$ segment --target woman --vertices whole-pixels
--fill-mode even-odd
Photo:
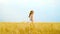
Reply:
[[[33,17],[34,11],[32,9],[29,14],[30,21],[33,22]]]

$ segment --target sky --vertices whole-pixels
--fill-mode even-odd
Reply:
[[[34,10],[34,21],[37,22],[60,22],[60,1],[59,3],[60,0],[0,0],[0,22],[18,22],[29,21],[29,20],[28,16],[30,11],[33,10]]]

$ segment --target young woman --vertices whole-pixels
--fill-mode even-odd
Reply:
[[[33,22],[33,17],[34,11],[32,9],[29,14],[30,21]]]

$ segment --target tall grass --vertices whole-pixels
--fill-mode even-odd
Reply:
[[[0,26],[0,34],[60,34],[60,23],[39,23],[41,22],[37,23],[32,23],[34,24],[30,23],[21,23],[23,22],[19,23],[8,23],[6,22],[2,23],[1,21]]]

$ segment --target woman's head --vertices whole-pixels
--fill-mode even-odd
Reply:
[[[32,14],[33,16],[34,11],[32,10],[31,9],[29,16],[29,18]]]
[[[32,14],[35,12],[32,10],[29,12]]]

